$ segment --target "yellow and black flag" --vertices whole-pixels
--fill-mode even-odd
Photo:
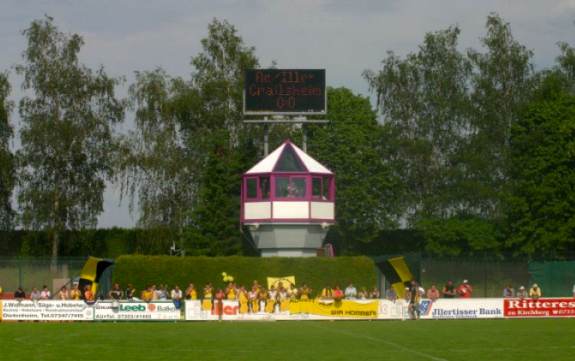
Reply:
[[[412,274],[403,256],[393,257],[377,263],[378,267],[396,292],[397,296],[402,298],[404,297],[405,287],[414,279]]]
[[[82,299],[85,286],[90,285],[93,294],[96,295],[99,282],[102,275],[107,268],[113,265],[113,261],[93,257],[89,257],[82,269],[79,282],[79,287],[82,292]]]

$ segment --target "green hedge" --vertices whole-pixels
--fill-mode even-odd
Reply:
[[[377,278],[373,261],[369,257],[301,258],[264,258],[235,256],[227,257],[182,257],[129,255],[117,258],[113,276],[114,280],[124,286],[131,282],[139,291],[151,284],[167,284],[169,288],[177,284],[184,289],[190,282],[195,284],[197,289],[202,289],[205,284],[211,282],[216,288],[225,286],[220,273],[225,272],[235,278],[235,282],[240,285],[250,286],[254,280],[258,280],[261,284],[266,284],[266,277],[295,276],[297,284],[307,283],[314,290],[319,290],[327,285],[332,286],[339,284],[342,288],[346,287],[347,283],[352,282],[359,288],[364,287],[370,288],[375,286]]]

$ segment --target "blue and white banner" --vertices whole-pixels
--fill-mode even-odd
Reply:
[[[503,299],[488,298],[482,299],[439,299],[433,302],[427,299],[422,300],[420,304],[421,319],[480,319],[503,318]]]

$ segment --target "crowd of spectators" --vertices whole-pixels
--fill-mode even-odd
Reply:
[[[503,289],[502,296],[505,298],[518,298],[522,299],[527,298],[537,299],[542,297],[542,291],[538,284],[534,283],[528,292],[524,286],[520,286],[516,292],[512,285],[508,285]],[[573,296],[575,299],[575,286],[574,284],[573,292]]]
[[[285,300],[308,300],[314,298],[331,300],[352,299],[366,300],[371,299],[379,299],[381,295],[376,287],[369,290],[364,287],[359,290],[351,282],[343,291],[338,284],[334,288],[326,287],[316,293],[304,283],[300,288],[290,286],[286,287],[280,282],[277,286],[272,286],[267,289],[254,280],[250,289],[231,282],[224,288],[215,289],[210,282],[198,291],[192,282],[184,291],[177,285],[170,290],[166,284],[150,285],[138,293],[131,283],[123,290],[118,283],[114,284],[105,298],[113,300],[141,300],[146,302],[174,300],[178,304],[182,299],[201,300],[210,303],[215,300],[244,300],[249,304],[258,304],[274,302],[279,303]],[[426,290],[414,280],[404,290],[404,301],[414,303],[424,298],[434,301],[440,298],[471,298],[473,294],[473,288],[468,280],[464,280],[457,286],[450,280],[440,289],[434,284]],[[15,299],[46,300],[50,299],[95,301],[95,297],[90,286],[80,289],[78,283],[74,283],[71,287],[63,286],[54,296],[45,284],[41,289],[33,287],[28,297],[20,286],[13,294]],[[502,292],[503,298],[528,298],[537,299],[543,296],[542,291],[538,284],[534,283],[528,291],[523,285],[516,290],[511,285],[507,285]],[[395,302],[398,298],[395,291],[393,287],[386,290],[384,297],[389,300]],[[575,284],[572,291],[575,299]],[[3,291],[0,285],[0,298]],[[254,309],[253,305],[247,308]]]

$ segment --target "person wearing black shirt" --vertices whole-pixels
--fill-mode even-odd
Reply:
[[[444,287],[442,291],[443,297],[446,298],[455,298],[456,296],[455,286],[454,286],[452,281],[450,280],[449,280]]]
[[[15,291],[14,296],[14,298],[18,300],[21,300],[26,298],[26,297],[25,293],[21,287],[20,287]]]
[[[132,300],[134,297],[136,289],[131,285],[133,284],[128,284],[128,286],[125,290],[125,296],[127,300]]]
[[[119,301],[122,297],[122,292],[118,283],[115,283],[109,293],[109,296],[111,299]]]

